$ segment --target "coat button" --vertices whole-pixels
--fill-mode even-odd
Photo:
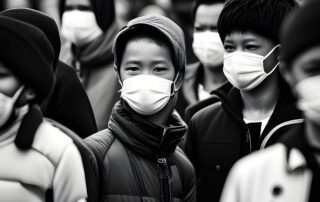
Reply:
[[[273,188],[272,192],[273,196],[277,196],[281,195],[283,190],[281,186],[277,185],[274,187]]]
[[[221,171],[222,167],[220,165],[216,165],[216,168],[215,166],[216,171]]]

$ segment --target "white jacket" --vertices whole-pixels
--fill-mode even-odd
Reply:
[[[80,154],[70,138],[58,129],[49,124],[45,120],[37,129],[31,149],[24,151],[18,149],[14,143],[17,131],[20,126],[20,121],[3,134],[0,135],[0,202],[41,202],[45,201],[45,194],[47,189],[53,189],[54,202],[66,202],[83,201],[87,198],[87,194],[84,171]]]
[[[241,159],[236,163],[230,172],[223,191],[223,193],[220,202],[307,202],[309,197],[310,188],[312,180],[312,174],[311,170],[307,168],[307,164],[305,158],[299,150],[295,149],[291,149],[287,157],[287,149],[285,145],[278,143],[262,151],[259,151]]]

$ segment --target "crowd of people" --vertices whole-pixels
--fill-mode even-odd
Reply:
[[[7,202],[96,202],[100,201],[123,202],[145,201],[150,202],[248,202],[267,201],[314,202],[320,200],[320,78],[320,0],[194,0],[191,15],[193,27],[193,41],[189,42],[186,31],[172,11],[171,1],[155,1],[129,20],[127,14],[119,15],[119,2],[111,0],[61,0],[56,2],[58,11],[54,17],[37,10],[25,7],[7,9],[0,12],[0,124],[0,201]],[[198,61],[189,63],[187,48],[191,47]]]

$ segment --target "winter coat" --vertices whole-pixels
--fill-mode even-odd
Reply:
[[[84,171],[80,154],[75,145],[72,139],[65,134],[63,132],[46,121],[42,121],[40,116],[35,113],[24,113],[9,127],[4,131],[1,132],[0,139],[0,201],[21,202],[19,201],[32,202],[43,202],[48,200],[57,202],[66,201],[79,201],[87,198],[87,191]],[[20,149],[17,145],[20,140],[27,137],[32,137],[31,144],[29,148]],[[32,120],[32,117],[40,118],[39,125],[27,124],[29,121],[38,122],[38,120]],[[36,132],[31,136],[25,133],[32,131],[35,125]]]
[[[63,125],[49,118],[44,119],[48,122],[53,126],[57,128],[67,135],[68,137],[72,139],[73,142],[79,151],[81,156],[82,161],[85,174],[85,178],[87,187],[87,202],[94,202],[98,201],[99,197],[98,187],[99,188],[98,164],[94,154],[93,153],[87,146],[84,142],[82,138],[81,138],[71,130]],[[49,202],[51,200],[49,200],[45,202]]]
[[[45,117],[50,118],[64,125],[73,131],[82,138],[84,138],[96,132],[97,132],[97,128],[96,123],[91,105],[88,97],[75,71],[71,67],[64,63],[59,60],[56,67],[55,76],[56,81],[54,89],[49,98],[48,97],[42,105],[41,109]]]
[[[114,68],[112,49],[113,40],[120,28],[118,24],[115,21],[103,34],[89,44],[79,49],[77,49],[69,43],[64,44],[60,56],[62,61],[63,61],[75,68],[79,75],[82,83],[87,93],[94,112],[95,119],[97,123],[98,130],[105,129],[107,125],[113,106],[119,99],[120,95],[118,92],[121,88],[114,70]]]
[[[288,133],[281,142],[266,149],[266,150],[257,152],[242,159],[233,167],[228,178],[221,198],[221,202],[265,202],[270,201],[289,202],[296,202],[319,201],[320,194],[318,189],[320,181],[319,176],[319,166],[314,159],[313,150],[306,141],[302,123],[297,128],[295,128]]]
[[[197,201],[218,201],[226,178],[232,166],[237,160],[253,151],[253,147],[257,146],[262,149],[277,142],[288,129],[294,125],[301,122],[301,112],[295,108],[295,101],[287,84],[280,78],[280,94],[275,108],[260,138],[258,145],[252,145],[252,138],[247,125],[243,120],[242,111],[242,101],[240,91],[234,88],[230,90],[227,96],[219,95],[221,102],[215,104],[203,109],[194,115],[189,125],[188,133],[186,138],[185,151],[187,155],[195,167],[198,185],[197,194],[198,192]]]
[[[89,137],[85,140],[87,144],[95,154],[101,165],[100,174],[102,181],[100,185],[101,201],[133,201],[195,201],[195,177],[193,167],[181,149],[177,148],[177,145],[186,131],[186,125],[178,118],[173,114],[169,119],[170,126],[164,128],[146,121],[139,115],[130,109],[128,105],[122,100],[114,107],[107,129],[93,135]]]

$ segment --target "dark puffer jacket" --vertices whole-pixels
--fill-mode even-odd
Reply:
[[[130,109],[124,101],[119,101],[114,108],[107,129],[88,137],[85,141],[95,154],[100,163],[100,187],[101,201],[111,201],[115,202],[122,201],[195,201],[195,176],[193,166],[182,151],[177,146],[186,131],[186,127],[179,117],[174,114],[169,118],[170,127],[164,128],[148,122]]]

